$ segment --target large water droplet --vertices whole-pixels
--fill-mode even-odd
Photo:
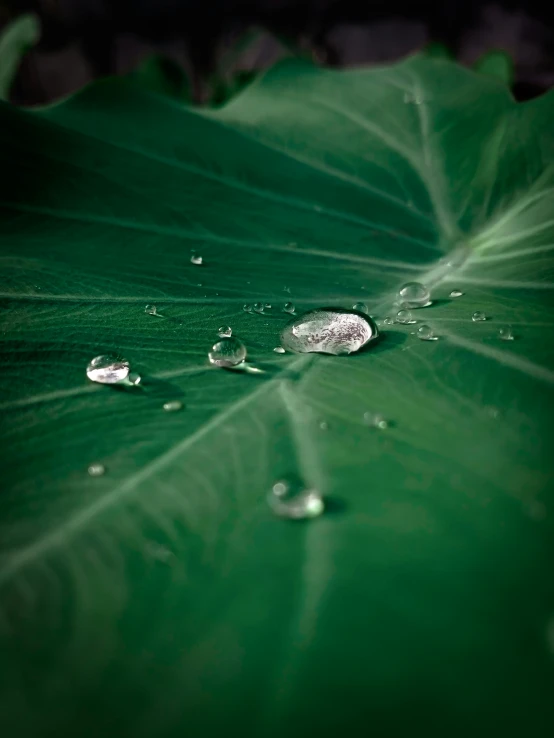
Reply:
[[[500,339],[505,341],[514,340],[514,337],[512,327],[509,325],[499,327],[499,331],[498,331]]]
[[[174,401],[169,401],[163,404],[163,410],[167,412],[175,412],[181,410],[183,406],[182,402],[178,400],[172,400]]]
[[[324,502],[322,496],[317,490],[311,489],[306,489],[300,485],[293,485],[286,481],[280,481],[274,485],[268,496],[268,502],[273,512],[279,517],[298,520],[316,517],[320,515],[324,510]]]
[[[431,303],[429,289],[424,285],[418,282],[407,282],[399,289],[399,297],[401,302],[405,302],[407,307],[412,308],[419,308],[427,306]]]
[[[289,302],[287,302],[284,306],[283,311],[290,314],[295,314],[295,307],[293,303]]]
[[[238,339],[234,337],[221,338],[223,339],[214,344],[208,355],[210,363],[216,366],[227,368],[234,367],[242,363],[246,358],[247,352],[244,344]]]
[[[203,263],[203,257],[199,255],[193,254],[190,260],[193,265],[202,265]]]
[[[481,322],[487,320],[487,317],[484,312],[478,311],[477,311],[473,313],[472,317],[472,321],[475,322]]]
[[[461,290],[457,289],[453,289],[450,293],[450,297],[452,298],[456,298],[462,296],[463,294],[463,292]]]
[[[284,347],[292,351],[301,353],[318,352],[337,355],[355,353],[379,335],[377,327],[371,318],[354,311],[337,308],[321,308],[305,313],[286,325],[281,334],[281,341]]]
[[[434,341],[439,339],[435,336],[433,329],[429,325],[425,325],[420,326],[416,334],[419,339],[427,341]]]
[[[100,463],[94,463],[89,465],[88,470],[88,474],[92,477],[98,477],[104,475],[106,470],[104,465]]]
[[[365,303],[361,302],[356,302],[353,306],[353,310],[355,310],[364,314],[369,314],[369,310],[367,305]]]
[[[417,322],[413,317],[412,312],[408,309],[402,309],[397,313],[396,320],[397,322],[403,324],[413,324]]]
[[[232,328],[228,326],[223,326],[218,329],[218,335],[223,338],[224,337],[231,337],[232,333]]]
[[[126,380],[129,374],[129,362],[112,354],[98,356],[92,359],[88,365],[86,371],[87,377],[93,382],[105,384],[115,384]]]

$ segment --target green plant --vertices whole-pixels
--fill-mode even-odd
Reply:
[[[0,99],[4,100],[8,98],[9,92],[14,78],[22,58],[26,51],[38,41],[40,33],[40,29],[37,17],[32,14],[25,14],[16,18],[4,28],[0,36]]]
[[[518,105],[500,83],[442,60],[414,58],[391,68],[333,73],[294,61],[280,64],[219,110],[190,108],[119,79],[99,82],[61,104],[33,112],[0,107],[2,282],[2,464],[0,590],[3,675],[0,709],[3,735],[213,735],[235,728],[247,736],[300,735],[549,735],[553,724],[552,448],[552,264],[554,181],[554,94]],[[401,283],[416,279],[432,287],[433,306],[416,311],[417,326],[387,325],[376,347],[348,357],[275,354],[288,300],[300,309],[365,301],[378,319],[392,314]],[[274,481],[294,474],[329,497],[328,512],[310,523],[289,523],[273,517],[264,499]],[[87,383],[84,369],[93,355],[118,350],[143,377],[143,387],[122,391]],[[259,375],[209,368],[206,356],[221,324],[243,339]],[[364,412],[381,412],[390,423],[385,430],[365,426]],[[431,325],[440,340],[421,341],[410,333],[424,322]],[[258,301],[272,303],[264,315],[245,314],[241,305]],[[93,461],[105,465],[107,473],[94,479],[86,470]],[[165,413],[163,402],[182,400],[182,412]],[[501,340],[499,327],[511,324],[516,340]],[[204,257],[201,267],[190,263],[192,249]],[[473,323],[473,312],[483,310],[489,319]],[[153,303],[162,317],[144,313]]]

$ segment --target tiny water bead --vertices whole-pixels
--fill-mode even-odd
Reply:
[[[319,352],[337,355],[354,353],[365,346],[379,335],[377,327],[373,320],[369,317],[352,310],[329,307],[316,309],[303,314],[287,324],[281,333],[281,342],[283,347],[297,353]]]
[[[487,320],[487,317],[484,312],[480,311],[477,311],[473,313],[472,317],[472,321],[475,322],[481,322]]]
[[[141,375],[135,372],[128,374],[127,381],[128,383],[134,386],[138,386],[141,383],[142,379]]]
[[[353,306],[353,310],[360,312],[367,315],[369,312],[368,306],[365,303],[361,302],[356,302]]]
[[[285,349],[283,347],[279,346],[277,348],[276,346],[273,350],[275,353],[282,354],[286,353]]]
[[[433,329],[429,325],[425,325],[420,326],[417,332],[417,337],[421,340],[430,341],[434,341],[439,339],[434,333]]]
[[[89,476],[93,477],[97,477],[101,476],[105,474],[106,469],[104,465],[99,463],[90,464],[87,471],[88,471]]]
[[[163,404],[163,410],[167,412],[175,412],[181,410],[183,407],[183,403],[178,400],[172,400],[174,401],[169,401]]]
[[[151,315],[160,316],[155,305],[146,305],[145,308],[145,313]]]
[[[112,354],[106,354],[97,356],[91,360],[87,367],[86,372],[88,379],[94,382],[104,384],[114,384],[125,381],[129,374],[130,366],[128,361]]]
[[[463,292],[460,290],[458,289],[454,289],[451,291],[449,296],[452,298],[457,298],[463,295]]]
[[[382,414],[369,412],[364,412],[363,419],[364,423],[369,426],[377,428],[381,430],[387,429],[389,426],[389,424]]]
[[[320,430],[325,431],[327,431],[329,428],[328,422],[323,420],[319,422],[319,426]]]
[[[263,313],[265,309],[265,307],[264,303],[258,302],[254,304],[253,309],[256,313]]]
[[[429,288],[420,282],[408,282],[401,287],[398,294],[401,302],[405,303],[405,307],[410,308],[420,308],[425,307],[431,304]]]
[[[193,265],[202,265],[203,263],[203,257],[199,255],[193,254],[190,260]]]
[[[325,505],[321,495],[316,489],[306,489],[301,485],[293,485],[286,481],[278,481],[272,488],[268,496],[268,502],[271,509],[277,516],[288,519],[297,520],[313,518],[319,516],[324,510]]]
[[[231,337],[232,333],[232,328],[228,326],[223,326],[218,329],[218,335],[223,338],[224,337]]]
[[[512,328],[510,325],[506,325],[499,328],[498,334],[500,339],[505,341],[509,341],[514,340],[514,337]]]
[[[287,302],[284,306],[283,311],[290,314],[295,314],[295,307],[293,303],[291,302]]]
[[[268,310],[272,309],[272,305],[268,303],[264,303],[264,309]]]
[[[213,345],[208,355],[209,360],[211,364],[219,367],[228,368],[235,367],[242,363],[246,358],[247,353],[245,345],[238,339],[234,337],[225,337]]]
[[[394,318],[390,317],[392,316],[387,316],[383,321],[385,325],[393,325],[395,322]]]
[[[397,313],[396,320],[397,322],[403,324],[413,324],[417,322],[413,317],[412,312],[408,309],[402,309]]]
[[[243,311],[247,313],[252,313],[252,306],[249,304],[244,304],[243,307]]]

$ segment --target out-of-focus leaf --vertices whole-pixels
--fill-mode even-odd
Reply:
[[[0,101],[8,98],[10,89],[21,60],[26,51],[38,41],[40,33],[38,18],[33,14],[25,14],[18,17],[8,24],[0,35]]]

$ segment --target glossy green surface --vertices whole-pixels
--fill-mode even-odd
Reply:
[[[554,498],[552,487],[554,162],[554,95],[517,106],[501,84],[443,61],[415,59],[391,68],[369,71],[327,72],[292,62],[278,66],[219,111],[192,109],[119,80],[105,81],[55,107],[33,112],[0,107],[2,491],[0,497],[1,736],[251,736],[551,736],[554,722]],[[383,326],[383,339],[371,349],[350,357],[274,354],[288,300],[301,309],[366,302],[379,320],[392,313],[397,288],[413,279],[431,284],[434,304],[416,313],[441,339],[420,342],[409,326]],[[328,496],[328,512],[316,520],[296,523],[273,518],[265,499],[274,481],[296,475]],[[119,351],[143,377],[143,389],[123,391],[86,383],[85,366],[94,355]],[[247,344],[250,363],[265,373],[231,372],[208,366],[207,353],[224,324]],[[391,425],[383,431],[364,424],[363,412],[381,412]],[[266,315],[246,315],[241,305],[261,301],[273,305]],[[516,340],[500,341],[498,327],[510,323]],[[107,467],[101,478],[86,474],[94,461]],[[162,404],[182,400],[182,411],[165,413]],[[472,324],[475,310],[483,310],[490,319]],[[203,256],[202,267],[190,263],[192,249]],[[154,303],[162,317],[144,313]]]

